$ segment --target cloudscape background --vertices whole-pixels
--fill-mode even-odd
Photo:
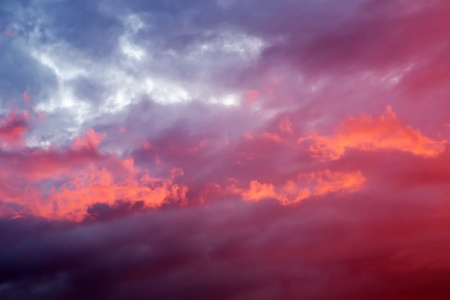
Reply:
[[[450,2],[445,0],[285,0],[279,1],[257,0],[98,0],[3,0],[0,5],[0,299],[213,299],[236,300],[259,299],[450,299],[450,269],[450,55]]]

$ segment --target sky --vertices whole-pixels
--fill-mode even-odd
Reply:
[[[151,0],[1,0],[0,5],[0,298],[5,300],[28,299],[162,299],[269,300],[380,299],[450,299],[450,149],[450,2],[446,0]]]

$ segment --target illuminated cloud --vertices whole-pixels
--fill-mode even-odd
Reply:
[[[49,218],[67,218],[80,221],[86,217],[89,208],[98,203],[105,204],[113,206],[117,200],[127,201],[131,203],[141,202],[144,208],[157,208],[170,201],[184,201],[188,187],[174,184],[170,178],[165,179],[151,178],[147,173],[139,174],[135,171],[132,161],[128,163],[132,173],[125,178],[117,179],[117,175],[105,168],[100,169],[90,166],[84,173],[77,177],[72,178],[57,190],[51,190],[52,194],[46,201],[48,205],[43,205],[38,208],[42,211],[38,215]]]
[[[281,204],[286,205],[294,204],[313,196],[322,196],[333,192],[344,191],[351,192],[360,189],[366,180],[360,171],[354,172],[332,172],[326,169],[325,171],[307,174],[302,174],[298,176],[299,180],[295,182],[291,180],[287,181],[284,185],[278,186],[271,184],[260,183],[256,180],[252,180],[248,189],[237,188],[233,186],[231,189],[234,193],[241,195],[243,200],[250,201],[258,201],[272,198],[278,200]]]
[[[97,148],[106,134],[96,132],[92,129],[88,129],[85,135],[74,139],[70,146],[64,147],[43,149],[35,148],[27,148],[24,137],[24,132],[27,127],[25,121],[29,118],[25,111],[20,114],[10,114],[5,120],[2,149],[6,150],[16,146],[21,148],[14,148],[14,152],[4,152],[0,158],[0,163],[2,167],[0,174],[4,186],[0,193],[2,205],[0,216],[14,217],[30,215],[52,219],[67,219],[81,221],[86,217],[89,208],[98,203],[109,205],[114,205],[118,200],[133,203],[140,202],[144,208],[155,208],[171,201],[184,201],[188,189],[185,185],[173,184],[173,177],[182,173],[182,171],[173,171],[171,176],[164,178],[155,178],[150,176],[148,170],[141,170],[135,166],[132,158],[120,158],[114,153],[102,152]],[[48,182],[53,182],[53,186],[48,187]]]
[[[98,146],[106,135],[106,133],[97,133],[92,129],[88,129],[87,133],[84,136],[80,137],[76,137],[73,142],[71,147],[75,149],[75,150],[88,149],[97,149]]]
[[[57,1],[21,0],[0,2],[0,300],[164,299],[267,300],[378,299],[450,299],[449,221],[450,141],[450,72],[450,2],[439,0],[382,1],[376,0],[279,0],[198,0],[182,1],[160,0]]]
[[[309,139],[312,143],[310,150],[314,156],[324,159],[336,160],[343,156],[347,150],[354,149],[358,149],[363,151],[392,150],[407,152],[427,158],[432,158],[437,156],[442,153],[445,149],[446,140],[433,140],[422,135],[419,130],[414,129],[410,126],[401,123],[393,112],[390,106],[387,106],[385,113],[380,116],[375,116],[365,115],[349,118],[336,127],[334,136],[323,136],[318,134],[314,134],[308,137],[299,139],[299,143]]]

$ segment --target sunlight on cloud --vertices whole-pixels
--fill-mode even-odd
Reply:
[[[148,0],[78,1],[74,0],[0,0],[0,269],[0,300],[85,299],[213,299],[230,300],[365,299],[450,299],[447,279],[450,274],[450,150],[447,143],[450,139],[450,0],[280,0]]]
[[[433,140],[422,135],[419,130],[414,129],[410,126],[402,124],[395,115],[390,106],[387,106],[386,110],[383,115],[374,117],[369,115],[363,115],[349,118],[335,128],[336,134],[333,136],[323,136],[316,133],[304,138],[300,138],[298,142],[308,141],[312,142],[310,149],[313,155],[322,159],[336,160],[343,156],[348,149],[357,149],[365,151],[385,150],[393,150],[409,152],[415,155],[427,158],[433,158],[444,152],[445,148],[446,140]]]
[[[248,201],[258,201],[271,198],[278,200],[283,205],[290,205],[295,204],[305,199],[315,196],[322,196],[330,193],[342,191],[353,192],[360,189],[366,181],[366,178],[362,175],[360,171],[352,172],[331,172],[329,169],[324,171],[298,175],[298,181],[289,180],[283,185],[276,185],[268,183],[261,183],[256,180],[252,180],[248,188],[237,188],[233,185],[228,189],[234,193],[241,195],[243,200]]]
[[[184,201],[188,190],[187,186],[173,183],[174,176],[182,176],[182,171],[165,178],[158,178],[151,176],[148,170],[144,170],[134,165],[134,159],[130,157],[120,158],[117,154],[100,151],[99,146],[106,133],[98,133],[90,128],[83,136],[75,137],[71,145],[64,147],[35,148],[31,149],[21,143],[24,132],[24,128],[15,126],[21,131],[17,133],[9,131],[0,136],[0,145],[4,151],[9,149],[8,144],[17,147],[17,153],[21,153],[14,161],[3,162],[3,168],[0,172],[0,179],[7,184],[7,188],[0,189],[0,196],[2,202],[14,208],[0,210],[0,217],[9,216],[33,215],[50,219],[67,219],[75,221],[82,221],[88,212],[88,208],[97,203],[113,205],[118,200],[124,200],[133,203],[139,203],[144,208],[155,208],[171,201]],[[59,181],[58,185],[45,186],[49,179]],[[25,180],[28,184],[24,190],[23,186]],[[16,170],[12,177],[11,169]],[[1,143],[2,139],[9,144]]]

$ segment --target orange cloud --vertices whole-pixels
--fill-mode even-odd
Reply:
[[[186,186],[173,184],[172,179],[152,178],[145,171],[143,174],[136,172],[121,178],[111,170],[90,165],[86,170],[71,178],[59,188],[52,187],[50,195],[44,196],[39,189],[33,188],[31,184],[25,189],[18,188],[1,191],[0,195],[4,203],[22,207],[20,213],[9,211],[3,211],[1,213],[17,215],[33,215],[50,219],[67,219],[81,221],[86,216],[88,208],[94,204],[101,203],[112,205],[118,200],[125,200],[134,203],[140,201],[144,202],[144,207],[151,208],[159,207],[170,199],[184,202],[188,190]]]
[[[290,180],[281,186],[276,186],[272,184],[265,183],[261,183],[256,180],[250,182],[249,188],[237,188],[234,186],[230,189],[233,193],[241,195],[243,200],[248,201],[259,201],[263,199],[272,198],[277,199],[282,205],[288,205],[300,202],[300,201],[313,196],[322,196],[332,192],[345,191],[351,192],[360,188],[366,180],[360,171],[354,172],[333,172],[327,170],[323,171],[299,175],[298,183]]]
[[[124,178],[118,178],[117,174],[105,168],[99,168],[91,166],[81,174],[69,181],[60,188],[53,191],[54,193],[48,200],[47,210],[42,210],[41,213],[50,218],[62,218],[66,217],[77,220],[82,220],[86,213],[88,208],[96,203],[104,203],[112,205],[118,200],[125,200],[133,202],[143,201],[145,207],[152,208],[159,207],[170,199],[179,200],[184,201],[187,190],[187,187],[173,184],[172,179],[152,178],[145,171],[142,175],[135,169],[132,170],[134,174],[129,174]]]
[[[351,117],[336,127],[336,135],[332,136],[322,136],[318,134],[314,134],[305,138],[299,139],[299,142],[306,140],[310,140],[314,143],[310,146],[310,151],[316,156],[325,159],[335,160],[340,158],[349,149],[358,149],[366,151],[370,151],[388,149],[409,152],[415,155],[430,158],[435,157],[445,150],[446,140],[433,140],[422,135],[419,130],[414,129],[410,126],[400,123],[396,116],[392,111],[390,106],[387,106],[385,113],[377,117],[366,115]]]
[[[52,219],[66,219],[81,221],[88,214],[88,208],[97,203],[113,205],[118,199],[132,203],[141,202],[145,208],[156,208],[169,201],[186,202],[187,186],[172,183],[176,176],[183,176],[183,170],[174,167],[170,176],[166,178],[152,178],[147,170],[142,170],[135,166],[133,158],[120,158],[117,154],[98,151],[98,146],[106,134],[96,132],[90,128],[84,136],[76,137],[70,147],[59,149],[39,149],[19,151],[19,156],[11,161],[7,160],[0,160],[6,169],[0,170],[0,192],[1,206],[0,215],[9,216],[32,215]],[[58,182],[49,187],[45,187],[47,180]]]

